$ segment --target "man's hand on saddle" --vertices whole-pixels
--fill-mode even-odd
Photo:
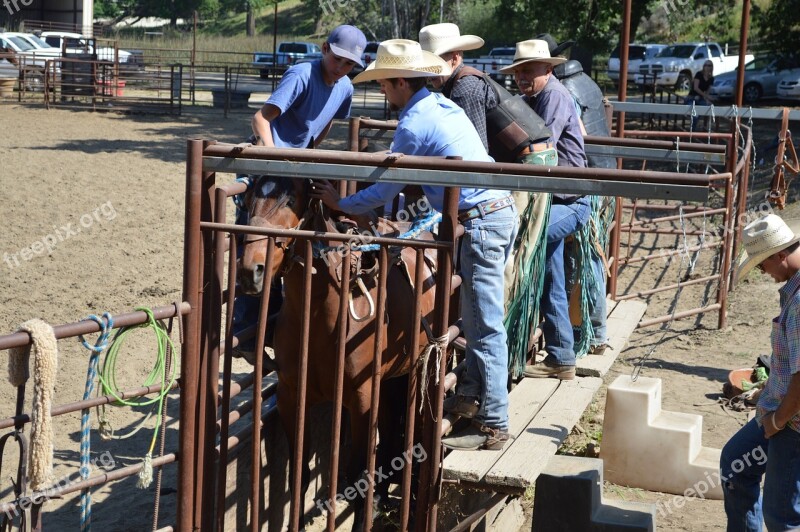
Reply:
[[[340,211],[339,204],[341,197],[336,188],[327,180],[314,180],[314,181],[310,188],[310,195],[312,198],[321,200],[325,205],[334,210]]]

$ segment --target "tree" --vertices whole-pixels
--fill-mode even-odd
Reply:
[[[529,39],[540,33],[549,33],[561,40],[575,40],[582,47],[596,53],[607,52],[619,41],[623,3],[617,0],[577,0],[573,2],[553,2],[549,0],[500,0],[496,14],[496,24],[505,29],[504,34],[516,41]],[[660,0],[632,0],[631,36],[636,35],[636,30],[641,19],[648,16],[656,6],[660,4]]]
[[[770,6],[766,9],[759,9],[754,5],[753,14],[761,43],[769,49],[790,54],[797,54],[800,40],[800,0],[773,0]]]

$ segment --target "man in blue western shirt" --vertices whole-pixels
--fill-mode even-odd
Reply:
[[[458,449],[501,449],[508,439],[507,345],[504,325],[504,267],[516,233],[517,213],[508,191],[462,188],[459,197],[459,219],[465,228],[460,257],[460,269],[462,277],[460,310],[467,344],[467,369],[458,392],[466,405],[461,415],[472,418],[471,424],[462,431],[443,439],[445,446]],[[397,39],[381,43],[375,60],[354,82],[377,80],[391,106],[401,111],[391,151],[411,155],[434,156],[459,156],[466,160],[492,162],[478,134],[462,109],[443,96],[431,93],[424,87],[427,77],[448,75],[450,68],[438,56],[422,50],[419,44],[413,41]],[[356,214],[383,206],[404,188],[403,184],[377,183],[358,193],[342,199],[329,183],[318,183],[313,194],[333,209]],[[442,210],[444,188],[423,185],[423,190],[434,209]]]

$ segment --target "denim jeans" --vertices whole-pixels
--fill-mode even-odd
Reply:
[[[607,343],[607,312],[606,289],[606,273],[603,261],[593,246],[590,259],[592,273],[597,283],[596,290],[589,294],[589,318],[591,322],[593,334],[590,343],[591,347]],[[566,253],[565,263],[566,277],[566,292],[569,297],[575,284],[577,263],[574,255],[572,243],[565,243]],[[580,327],[573,327],[574,337],[574,342],[577,343],[579,339]]]
[[[800,433],[787,427],[769,439],[765,438],[763,430],[753,418],[728,441],[722,450],[720,467],[725,509],[728,519],[727,532],[762,532],[762,520],[770,531],[781,531],[800,527]],[[764,477],[763,501],[761,494],[761,481]]]
[[[508,430],[508,355],[506,331],[504,325],[504,269],[516,236],[518,219],[514,205],[465,222],[460,254],[460,272],[463,280],[460,289],[460,307],[466,344],[466,368],[462,382],[459,386],[460,395],[479,397],[481,405],[475,419],[485,425],[503,430]]]
[[[547,230],[546,263],[541,308],[544,321],[542,326],[548,362],[557,365],[576,365],[573,330],[569,316],[569,307],[564,260],[564,238],[583,227],[587,223],[591,213],[590,198],[585,196],[569,204],[552,204]]]

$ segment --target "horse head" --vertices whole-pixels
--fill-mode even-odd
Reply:
[[[308,206],[308,196],[305,189],[306,181],[283,176],[279,177],[262,175],[258,177],[253,186],[248,189],[245,200],[249,215],[249,226],[277,229],[297,229],[303,221],[303,216]],[[244,240],[242,253],[238,269],[238,283],[245,294],[258,294],[262,292],[265,275],[265,266],[268,238],[265,236],[248,234]],[[292,239],[287,237],[277,237],[271,273],[273,277],[278,273],[292,243]]]

